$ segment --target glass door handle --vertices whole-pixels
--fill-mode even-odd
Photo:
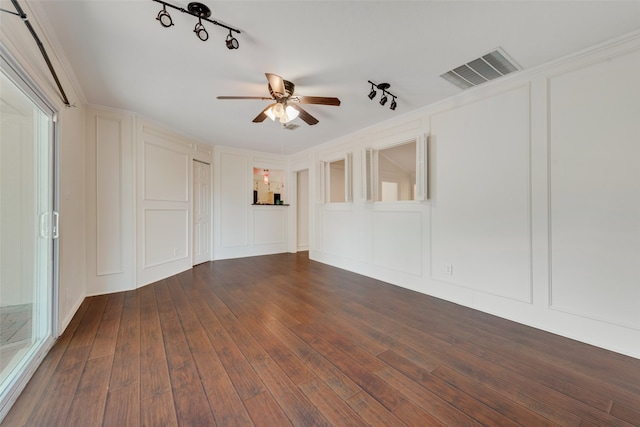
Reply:
[[[44,239],[50,238],[49,237],[49,212],[44,212],[40,214],[40,222],[39,226],[40,230],[40,237]]]
[[[59,237],[59,212],[55,211],[53,211],[53,223],[52,227],[53,231],[53,235],[52,238],[54,239],[58,239]]]

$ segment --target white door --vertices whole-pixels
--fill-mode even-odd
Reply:
[[[211,177],[211,168],[209,164],[194,160],[193,163],[193,191],[194,195],[193,204],[193,227],[194,233],[193,240],[194,244],[193,253],[193,266],[211,260],[211,185],[210,181]]]

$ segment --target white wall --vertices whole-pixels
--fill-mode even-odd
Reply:
[[[288,170],[284,157],[221,147],[215,147],[214,178],[214,259],[223,259],[285,252],[288,250],[290,230],[289,222],[295,215],[295,207],[284,205],[280,206],[270,205],[253,205],[253,168],[276,170]],[[290,192],[291,180],[287,180],[281,193],[283,202],[288,203],[295,193]]]
[[[476,88],[455,98],[320,147],[308,154],[316,180],[323,161],[351,152],[354,156],[354,203],[330,204],[316,196],[314,232],[310,255],[314,259],[539,328],[640,358],[640,127],[640,38],[636,35],[577,54],[562,61]],[[362,166],[365,149],[377,149],[423,134],[429,135],[429,200],[425,202],[368,203],[364,199]],[[316,193],[322,186],[311,185]]]

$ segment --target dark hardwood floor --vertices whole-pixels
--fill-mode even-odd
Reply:
[[[268,426],[489,426],[621,426],[640,425],[640,360],[599,349],[312,261],[303,252],[205,263],[181,274],[134,291],[87,298],[1,425],[6,426]]]

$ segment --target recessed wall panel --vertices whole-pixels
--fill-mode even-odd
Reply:
[[[96,116],[96,272],[97,276],[120,273],[122,272],[122,168],[122,124],[121,120],[106,117]]]
[[[640,81],[640,53],[637,51],[549,78],[550,123],[551,255],[551,306],[556,309],[633,328],[640,328]]]
[[[422,274],[422,261],[423,257],[422,240],[421,213],[417,212],[374,212],[373,217],[373,263],[379,266],[402,272],[418,275]]]
[[[324,251],[330,254],[349,258],[353,257],[355,244],[354,239],[354,228],[352,222],[353,213],[351,211],[339,210],[325,210],[324,214],[323,235]]]
[[[247,158],[244,156],[226,153],[222,153],[220,157],[221,159],[220,170],[220,180],[221,202],[220,206],[221,222],[224,226],[220,231],[221,237],[220,239],[222,247],[231,247],[246,246],[248,243],[248,234],[247,229],[248,221],[248,211],[251,200],[251,186],[248,181],[248,177],[250,172]]]
[[[178,152],[162,146],[147,142],[145,143],[144,164],[144,198],[148,201],[172,201],[185,202],[189,200],[189,155],[185,152]]]
[[[173,210],[167,209],[147,209],[144,213],[144,267],[148,268],[188,257],[188,209],[177,209]]]
[[[531,258],[530,181],[530,131],[529,86],[522,86],[493,96],[434,115],[431,124],[431,156],[435,171],[432,186],[432,274],[433,278],[486,293],[529,303],[532,295]]]
[[[253,231],[254,235],[253,242],[256,245],[275,244],[284,243],[286,234],[285,223],[287,208],[267,207],[263,209],[254,209],[254,222]]]

